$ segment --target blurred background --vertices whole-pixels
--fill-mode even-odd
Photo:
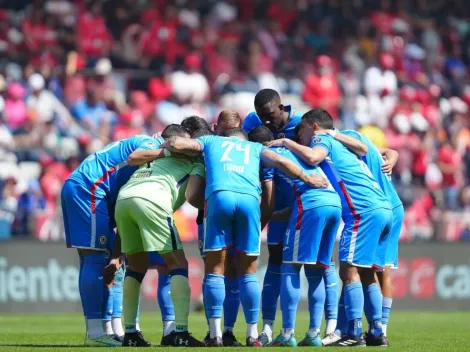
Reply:
[[[18,299],[16,283],[30,276],[13,275],[12,270],[31,260],[30,267],[43,265],[43,274],[53,276],[55,265],[63,272],[77,264],[69,251],[65,250],[59,196],[62,184],[74,168],[88,155],[111,141],[137,134],[154,134],[170,123],[179,123],[185,116],[198,115],[212,123],[222,108],[233,108],[243,116],[253,110],[254,95],[262,88],[273,88],[281,92],[283,104],[292,104],[297,111],[307,111],[312,107],[324,107],[335,117],[338,127],[357,129],[367,135],[377,146],[395,148],[401,156],[392,176],[406,208],[405,222],[401,237],[403,247],[402,268],[396,273],[405,303],[413,306],[417,298],[426,298],[431,305],[460,307],[470,299],[470,270],[466,245],[455,243],[470,240],[470,96],[470,7],[465,0],[107,0],[97,1],[75,0],[1,0],[0,6],[0,236],[4,241],[0,246],[0,302]],[[196,250],[195,210],[186,205],[176,215],[177,225],[194,258],[194,268],[201,266]],[[41,264],[32,261],[36,256],[50,260]],[[39,285],[35,293],[39,298],[46,294]]]

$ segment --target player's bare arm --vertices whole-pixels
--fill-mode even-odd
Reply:
[[[121,238],[117,232],[114,242],[114,244],[111,256],[110,263],[104,268],[103,273],[103,284],[109,287],[115,284],[114,279],[117,272],[123,264],[123,256],[121,248]]]
[[[301,168],[297,165],[288,159],[279,155],[276,153],[268,149],[264,149],[261,154],[262,161],[264,167],[273,168],[277,168],[279,169],[289,176],[299,179],[303,182],[313,187],[318,188],[327,188],[328,184],[327,180],[323,177],[314,174],[310,175],[305,174]]]
[[[384,162],[382,165],[382,170],[385,174],[389,175],[393,172],[392,171],[398,160],[399,155],[398,152],[392,149],[388,148],[379,148],[379,152],[381,153],[384,158]]]
[[[367,154],[368,150],[368,146],[362,142],[358,139],[344,134],[336,130],[333,133],[333,130],[328,130],[328,133],[333,136],[334,136],[334,138],[345,146],[358,156],[364,156]]]
[[[261,212],[261,229],[265,229],[264,228],[270,220],[273,212],[275,201],[274,183],[273,180],[269,180],[262,182],[261,187],[262,191],[261,198],[261,206],[260,204]]]
[[[131,166],[137,166],[142,165],[146,163],[151,162],[157,159],[165,157],[163,149],[157,149],[155,150],[137,150],[130,154],[127,160],[127,164]]]
[[[202,151],[202,147],[200,143],[193,139],[180,137],[171,137],[162,144],[162,147],[165,148],[172,153],[179,153],[184,154],[190,156],[198,156]]]
[[[292,208],[290,207],[288,207],[275,212],[273,212],[273,213],[270,220],[273,221],[288,221],[290,218],[292,212]]]
[[[289,139],[278,139],[270,142],[269,146],[283,146],[287,148],[299,157],[303,161],[308,164],[313,166],[317,165],[323,161],[327,156],[327,151],[323,148],[319,147],[315,147],[311,148],[297,143]]]
[[[205,178],[198,175],[191,175],[188,180],[188,182],[185,194],[186,200],[194,207],[198,209],[204,209],[204,205],[205,195],[204,196],[206,181],[205,183]]]

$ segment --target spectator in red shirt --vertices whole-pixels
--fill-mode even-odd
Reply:
[[[317,72],[312,74],[307,77],[303,94],[303,100],[313,107],[322,108],[330,112],[334,118],[338,118],[338,108],[340,103],[341,95],[340,89],[333,68],[333,64],[331,58],[325,55],[321,55],[316,59],[317,68]]]
[[[458,199],[460,188],[462,185],[462,158],[460,154],[450,141],[446,140],[438,151],[438,165],[442,172],[443,178],[442,183],[446,205],[446,207],[452,210],[456,210],[458,207]]]

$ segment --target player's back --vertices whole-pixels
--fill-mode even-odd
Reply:
[[[205,136],[197,139],[202,147],[207,176],[206,183],[206,200],[212,193],[223,190],[253,195],[258,198],[261,191],[259,183],[260,157],[261,152],[264,148],[261,144],[251,142],[235,137]]]
[[[343,216],[351,213],[354,215],[380,208],[392,209],[384,193],[366,165],[363,160],[349,150],[342,144],[329,135],[323,134],[312,139],[311,147],[317,146],[322,147],[328,151],[328,157],[319,165],[323,170],[341,198],[343,210]]]
[[[392,181],[391,176],[385,174],[382,170],[383,158],[381,154],[374,144],[365,136],[357,131],[351,130],[344,130],[340,132],[360,140],[368,146],[368,151],[365,156],[362,157],[362,160],[366,163],[375,179],[379,184],[381,188],[387,197],[392,207],[393,208],[402,204],[402,203],[394,186]]]
[[[303,209],[309,209],[324,206],[334,206],[341,207],[341,201],[337,193],[334,189],[331,184],[326,189],[322,188],[315,188],[308,185],[301,181],[300,179],[291,177],[279,170],[274,170],[275,175],[289,185],[294,195],[294,199],[297,198],[297,202],[299,202],[299,196],[301,203]],[[296,156],[296,155],[286,148],[282,147],[272,149],[278,154],[289,159],[300,167],[307,175],[316,174],[326,178],[325,174],[321,168],[317,166],[312,166],[305,163]]]
[[[303,114],[298,112],[290,105],[286,105],[285,108],[289,113],[289,117],[287,122],[282,128],[277,131],[273,131],[274,139],[283,138],[293,139],[295,127],[300,123]],[[242,127],[245,132],[248,133],[253,129],[258,126],[262,126],[263,124],[257,113],[253,111],[247,115],[245,119]]]
[[[95,195],[99,195],[107,198],[108,202],[114,203],[121,185],[124,185],[137,168],[126,164],[127,159],[136,149],[157,149],[161,144],[162,140],[153,138],[148,136],[139,135],[111,143],[87,157],[71,175],[69,178],[81,183]]]

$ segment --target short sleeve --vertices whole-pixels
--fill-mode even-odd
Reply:
[[[274,176],[274,169],[272,168],[265,168],[261,169],[260,177],[260,181],[263,182],[267,182],[273,180]]]
[[[149,137],[142,137],[138,142],[138,146],[137,150],[154,150],[159,149],[159,148],[161,144],[157,139]]]
[[[196,139],[197,142],[199,142],[202,148],[203,151],[207,145],[210,144],[213,138],[213,136],[211,135],[206,135],[208,136],[203,136]]]
[[[326,135],[322,135],[320,136],[314,137],[311,142],[310,147],[317,147],[315,146],[321,147],[326,150],[329,155],[332,149],[331,136]]]
[[[196,175],[200,176],[204,178],[206,177],[205,168],[203,164],[199,162],[195,162],[190,174],[191,176]]]
[[[262,125],[262,123],[258,116],[257,116],[255,112],[250,112],[252,113],[248,114],[243,123],[242,128],[247,134],[254,128]]]

